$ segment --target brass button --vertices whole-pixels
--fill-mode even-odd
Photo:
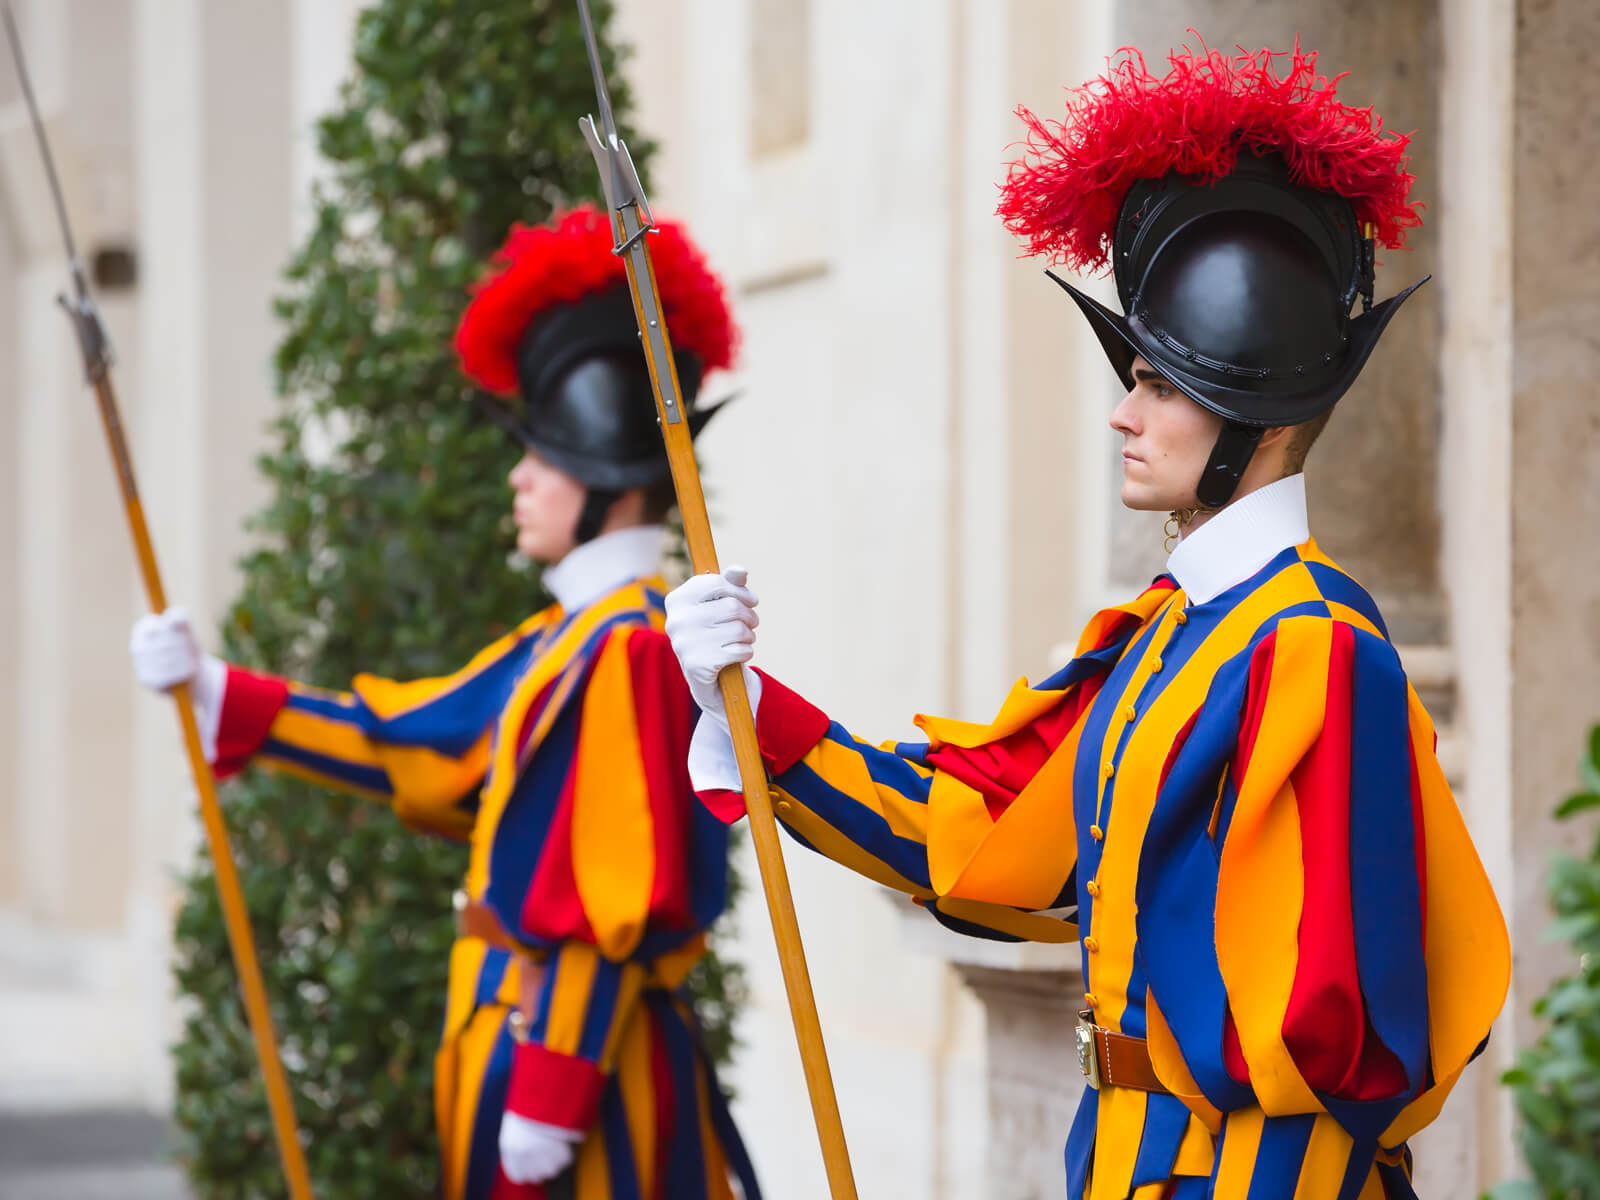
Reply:
[[[776,808],[779,813],[789,813],[792,807],[791,803],[787,801],[781,801],[777,804]]]
[[[1163,663],[1161,657],[1155,657],[1152,662],[1152,672],[1157,673],[1161,671],[1163,667]]]
[[[1182,625],[1187,623],[1188,617],[1186,611],[1180,609],[1175,615],[1175,620],[1177,624]]]
[[[1114,764],[1110,761],[1106,761],[1102,767],[1102,773],[1104,777],[1108,779],[1113,776],[1115,769]]]
[[[1091,935],[1083,939],[1083,946],[1091,953],[1097,952],[1100,947],[1098,939]]]
[[[1096,842],[1103,840],[1104,836],[1103,830],[1097,825],[1091,825],[1089,833]]]
[[[1091,880],[1086,885],[1086,890],[1091,897],[1098,897],[1101,893],[1101,888],[1097,881]]]
[[[1091,1009],[1097,1007],[1098,1003],[1098,998],[1096,994],[1092,993],[1085,993],[1083,999],[1086,1007]]]
[[[1136,710],[1134,706],[1130,704],[1123,709],[1123,719],[1127,722],[1131,722],[1135,720],[1136,714]]]

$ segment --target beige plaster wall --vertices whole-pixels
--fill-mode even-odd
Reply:
[[[1600,221],[1600,134],[1594,119],[1600,108],[1600,7],[1586,0],[1523,0],[1518,4],[1516,43],[1513,422],[1512,750],[1517,876],[1510,902],[1520,996],[1531,1003],[1553,975],[1571,968],[1560,949],[1538,941],[1547,919],[1542,865],[1551,848],[1585,849],[1594,836],[1593,820],[1557,825],[1548,818],[1553,804],[1575,787],[1575,763],[1585,731],[1600,718],[1600,458]]]

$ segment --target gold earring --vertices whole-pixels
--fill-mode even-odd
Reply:
[[[1182,532],[1198,513],[1198,508],[1175,509],[1170,512],[1164,526],[1164,550],[1169,554],[1173,551],[1181,537]]]

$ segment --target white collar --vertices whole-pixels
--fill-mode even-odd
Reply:
[[[1207,603],[1222,592],[1251,577],[1283,550],[1307,542],[1309,534],[1304,475],[1297,473],[1258,489],[1226,506],[1178,544],[1168,559],[1167,569],[1193,605]]]
[[[660,568],[664,527],[652,524],[624,528],[597,537],[575,548],[557,563],[546,567],[542,574],[542,582],[563,609],[570,613],[581,609],[623,584],[656,574]]]

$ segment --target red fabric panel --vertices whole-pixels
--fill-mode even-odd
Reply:
[[[1348,625],[1334,624],[1332,634],[1324,724],[1316,741],[1291,774],[1301,829],[1304,896],[1298,939],[1298,961],[1284,1022],[1283,1040],[1308,1083],[1318,1091],[1335,1092],[1359,1057],[1365,1021],[1357,969],[1350,887],[1350,789],[1353,632]]]
[[[757,722],[760,747],[769,771],[775,775],[781,775],[803,759],[825,736],[831,723],[827,715],[776,679],[762,671],[758,671],[763,684]]]
[[[747,814],[745,799],[742,792],[719,789],[697,792],[697,797],[702,804],[712,815],[725,824],[732,825],[743,819]]]
[[[1320,736],[1291,774],[1301,826],[1304,898],[1298,941],[1298,962],[1284,1021],[1283,1040],[1308,1083],[1316,1090],[1352,1100],[1384,1099],[1405,1091],[1405,1070],[1372,1030],[1361,993],[1355,945],[1351,888],[1353,866],[1350,839],[1350,770],[1352,743],[1354,630],[1337,622],[1332,631],[1324,724]]]
[[[929,753],[929,763],[981,793],[991,817],[997,821],[1058,747],[1096,695],[1104,677],[1099,675],[1070,690],[1056,706],[1023,728],[999,740],[972,749],[945,745]]]
[[[656,1155],[655,1190],[650,1200],[672,1200],[666,1193],[667,1171],[664,1166],[677,1127],[677,1115],[675,1107],[677,1091],[664,1041],[657,1023],[652,1013],[650,1020],[652,1078],[655,1100],[656,1134]],[[713,1080],[709,1086],[718,1086]]]
[[[1223,1034],[1223,1050],[1225,1067],[1235,1082],[1247,1087],[1250,1082],[1249,1066],[1244,1056],[1236,1025],[1230,1010],[1225,1012],[1225,1020]]]
[[[1277,633],[1266,636],[1253,652],[1247,694],[1248,700],[1241,728],[1238,753],[1235,764],[1235,778],[1242,778],[1246,772],[1259,730],[1267,695],[1267,684],[1270,678],[1275,651]]]
[[[664,656],[637,631],[629,631],[627,643],[636,723],[651,809],[655,873],[650,905],[653,928],[680,929],[690,926],[688,863],[689,821],[693,798],[685,764],[695,708],[675,658]]]
[[[606,1079],[597,1065],[579,1057],[560,1054],[534,1042],[515,1045],[506,1099],[506,1109],[526,1119],[573,1131],[587,1131],[595,1122]]]
[[[214,771],[217,778],[226,778],[241,771],[266,740],[276,716],[288,702],[289,692],[285,681],[276,677],[254,673],[229,664],[217,737]]]
[[[573,774],[568,773],[557,811],[546,837],[542,853],[522,906],[521,923],[524,935],[538,939],[576,939],[594,945],[596,938],[580,898],[575,877],[572,849],[572,832],[574,793]]]

